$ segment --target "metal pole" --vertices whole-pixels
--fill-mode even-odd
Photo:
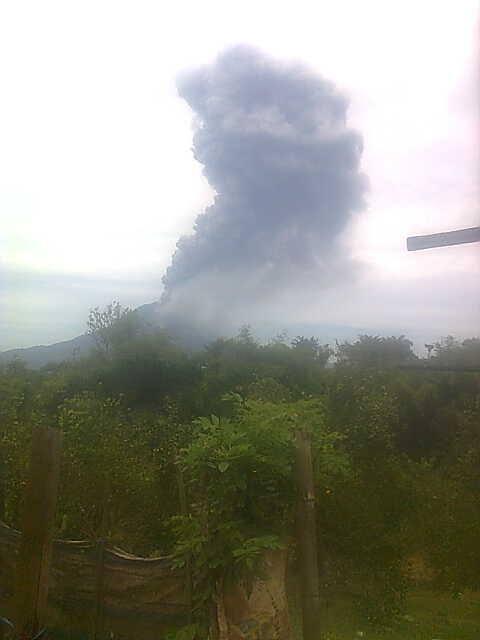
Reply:
[[[471,228],[419,236],[415,236],[407,238],[407,247],[408,251],[414,251],[461,244],[480,242],[480,227],[473,227]]]

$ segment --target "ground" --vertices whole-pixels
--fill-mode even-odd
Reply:
[[[411,594],[408,598],[405,614],[387,628],[376,628],[362,622],[354,613],[351,605],[347,600],[339,598],[332,601],[324,615],[324,625],[325,633],[321,640],[480,640],[480,593],[467,593],[457,598],[444,594],[440,594],[429,591],[420,591]],[[48,636],[54,640],[85,640],[81,635],[62,634],[57,632]],[[300,637],[296,632],[296,640]]]
[[[467,593],[457,598],[447,595],[423,591],[411,594],[407,601],[406,613],[386,629],[378,629],[361,622],[352,612],[352,608],[347,602],[339,600],[330,606],[326,614],[324,640],[402,640],[480,640],[480,593]]]

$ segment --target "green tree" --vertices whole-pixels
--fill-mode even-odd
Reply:
[[[151,505],[155,504],[156,450],[149,445],[152,439],[155,422],[136,419],[124,404],[121,398],[102,398],[88,391],[67,400],[60,406],[58,424],[64,435],[59,515],[64,535],[95,537],[106,534],[114,542],[134,547],[139,545],[148,532],[148,518],[151,513]]]
[[[473,368],[480,369],[480,338],[472,338],[461,341],[452,336],[448,336],[434,343],[431,359],[434,364],[444,367]]]
[[[15,361],[0,369],[0,519],[14,526],[19,526],[19,510],[23,488],[25,481],[33,422],[33,411],[38,384],[38,375],[28,370],[21,361]]]
[[[87,321],[87,334],[93,337],[97,348],[100,353],[106,356],[110,354],[113,349],[126,341],[131,340],[133,336],[137,334],[139,327],[138,320],[135,315],[128,307],[124,308],[118,301],[114,301],[102,310],[98,307],[91,310]]]
[[[313,401],[279,404],[254,401],[245,402],[237,396],[238,408],[234,419],[204,418],[197,422],[193,441],[183,452],[181,459],[190,498],[190,515],[173,519],[174,531],[177,539],[176,556],[181,566],[192,557],[198,607],[204,611],[208,610],[208,603],[218,597],[218,587],[232,580],[248,580],[259,568],[264,552],[285,543],[292,532],[295,498],[293,437],[295,428],[306,423],[314,430],[317,444],[317,465],[324,475],[335,462],[334,452],[330,446],[332,435],[326,430],[321,403]]]
[[[360,335],[358,339],[353,343],[346,341],[337,345],[335,353],[338,366],[350,366],[360,368],[367,368],[384,369],[407,364],[416,360],[417,358],[413,351],[413,343],[403,335],[398,337],[385,337],[365,335]]]

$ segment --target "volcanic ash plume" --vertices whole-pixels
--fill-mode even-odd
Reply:
[[[362,146],[361,137],[345,125],[348,102],[331,83],[301,65],[279,63],[246,46],[225,51],[214,64],[186,73],[178,83],[179,94],[188,103],[195,115],[194,156],[203,166],[204,174],[216,193],[214,203],[197,217],[192,235],[182,237],[163,280],[165,288],[161,302],[162,314],[170,325],[183,318],[188,322],[225,327],[231,322],[249,321],[249,312],[279,295],[313,281],[318,289],[331,285],[350,273],[353,266],[340,250],[338,240],[352,214],[363,207],[366,181],[359,168]]]

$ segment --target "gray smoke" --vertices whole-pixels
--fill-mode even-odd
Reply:
[[[351,271],[352,265],[339,248],[338,239],[353,213],[363,208],[366,180],[359,170],[362,147],[361,136],[346,126],[348,101],[331,83],[299,64],[277,62],[251,48],[242,46],[227,50],[211,65],[186,73],[178,83],[178,92],[195,113],[193,151],[216,195],[213,204],[196,218],[193,234],[181,238],[163,280],[165,288],[161,303],[162,314],[173,322],[182,317],[191,322],[221,325],[249,320],[249,310],[307,282],[316,282],[319,288],[332,285]]]

